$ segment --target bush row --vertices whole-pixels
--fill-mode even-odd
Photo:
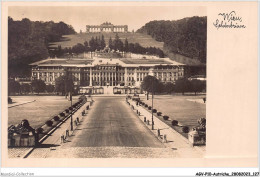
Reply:
[[[54,116],[51,120],[47,120],[45,123],[45,126],[50,127],[51,127],[58,124],[59,122],[60,121],[66,117],[66,113],[68,115],[70,113],[74,110],[78,108],[83,104],[81,103],[83,103],[87,102],[83,99],[79,99],[79,101],[77,102],[67,109],[66,109],[58,115]],[[42,134],[44,131],[45,130],[41,127],[40,127],[36,129],[36,131],[38,134]],[[88,108],[90,107],[88,106],[87,106]]]
[[[163,112],[159,112],[155,109],[152,110],[152,107],[145,103],[141,101],[139,101],[139,104],[143,106],[149,110],[150,110],[154,113],[157,113],[157,116],[161,116],[163,117],[164,120],[169,120],[169,116],[165,115],[162,116],[162,113]],[[182,132],[184,133],[188,133],[190,129],[188,128],[190,127],[184,126],[182,128]],[[176,120],[172,120],[171,124],[173,125],[171,126],[178,126],[178,121]],[[198,121],[199,124],[202,124],[206,121],[203,119]]]

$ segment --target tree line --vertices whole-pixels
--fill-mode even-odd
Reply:
[[[180,20],[172,21],[166,21],[162,20],[158,21],[151,21],[145,24],[144,26],[137,30],[137,32],[147,34],[152,36],[156,40],[164,43],[164,47],[174,53],[176,53],[192,58],[199,59],[202,63],[206,63],[206,50],[207,28],[207,17],[192,17],[190,18],[185,18]]]
[[[35,94],[44,93],[61,93],[61,95],[64,95],[68,93],[69,92],[73,92],[71,93],[77,94],[79,88],[74,86],[72,75],[64,75],[59,77],[58,77],[55,82],[55,85],[47,85],[43,80],[37,79],[34,80],[30,83],[32,84],[24,83],[26,84],[21,84],[18,82],[12,79],[9,79],[8,82],[8,95],[21,94],[37,93]]]
[[[52,93],[56,92],[57,93],[61,93],[61,95],[65,95],[69,92],[71,92],[75,94],[77,94],[79,90],[79,88],[74,86],[73,80],[73,76],[67,73],[67,74],[61,76],[57,78],[55,82],[55,86],[53,85],[46,85],[44,81],[40,80],[33,80],[31,84],[20,84],[16,81],[12,79],[9,79],[8,84],[8,95],[16,94],[16,93],[20,94],[37,93],[41,93],[45,92]],[[206,91],[206,81],[196,80],[191,80],[191,81],[186,78],[181,78],[175,81],[175,84],[171,82],[166,82],[166,83],[159,81],[156,77],[152,76],[146,76],[141,84],[141,88],[149,93],[153,92],[157,94],[171,94],[172,92],[181,93],[184,95],[184,93],[189,92],[194,92],[196,96],[198,92]]]
[[[85,41],[84,44],[79,43],[71,47],[65,47],[63,50],[60,45],[54,50],[52,50],[51,55],[51,57],[63,57],[66,55],[72,55],[73,53],[77,55],[84,52],[105,51],[104,49],[107,45],[105,41],[103,34],[102,36],[100,36],[92,37],[89,41]],[[144,54],[157,55],[162,58],[165,56],[162,50],[158,48],[152,47],[143,47],[138,43],[129,43],[127,37],[123,42],[119,37],[117,32],[113,41],[111,37],[109,38],[108,45],[109,49],[115,51],[128,52],[140,54]]]
[[[164,82],[159,81],[156,77],[152,76],[146,76],[141,84],[141,86],[143,90],[148,92],[149,93],[164,94],[171,94],[172,92],[181,93],[184,95],[185,93],[189,92],[193,92],[196,94],[195,95],[199,92],[206,91],[206,81],[196,80],[189,80],[186,78],[181,78],[175,81],[175,83],[169,82],[164,83]],[[148,98],[148,93],[147,95]]]
[[[47,58],[49,55],[49,50],[48,46],[50,42],[59,41],[63,35],[74,34],[76,33],[71,25],[61,22],[56,23],[52,21],[45,22],[39,21],[30,21],[29,19],[25,18],[21,20],[14,20],[10,17],[8,17],[8,76],[13,78],[14,77],[20,77],[29,76],[31,73],[30,69],[28,66],[28,64]]]

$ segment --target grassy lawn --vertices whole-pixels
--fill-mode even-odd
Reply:
[[[13,107],[12,108],[8,108],[8,126],[18,124],[24,119],[28,119],[30,125],[34,128],[38,127],[45,123],[46,120],[48,120],[54,116],[58,114],[69,107],[70,107],[71,103],[63,96],[12,96],[13,101],[17,103],[21,102],[37,100],[34,102],[30,103]],[[78,96],[74,96],[76,97],[73,97],[73,103],[76,103],[78,100]]]
[[[177,96],[169,95],[155,95],[154,98],[154,107],[158,112],[162,112],[162,115],[167,115],[169,116],[171,120],[178,120],[183,126],[187,126],[191,128],[196,126],[198,125],[197,120],[202,117],[206,117],[206,104],[205,104],[201,101],[204,96],[205,98],[205,95],[195,96],[187,96],[175,95]],[[146,100],[146,97],[142,96],[141,100],[148,104],[150,107],[152,104],[152,102],[151,95],[149,100]]]
[[[67,47],[71,47],[79,43],[83,44],[86,40],[87,41],[89,42],[92,36],[95,38],[96,36],[100,36],[103,34],[107,45],[110,37],[113,39],[115,38],[115,34],[117,33],[81,33],[83,34],[68,35],[64,35],[62,39],[62,41],[53,43],[49,46],[53,47],[57,47],[59,44],[63,48]],[[163,42],[159,42],[153,39],[151,36],[139,33],[118,33],[118,34],[120,38],[124,43],[125,39],[126,38],[127,38],[129,43],[139,43],[141,46],[146,47],[150,47],[150,46],[163,49]]]

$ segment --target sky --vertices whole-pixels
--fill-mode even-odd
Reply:
[[[51,21],[58,22],[62,21],[70,25],[72,25],[76,32],[80,32],[81,29],[84,33],[86,30],[86,25],[99,25],[105,22],[110,22],[115,25],[128,25],[129,31],[136,30],[143,26],[150,21],[155,20],[176,20],[181,19],[186,17],[199,16],[206,16],[206,7],[197,7],[175,6],[10,6],[8,10],[8,15],[15,20],[20,20],[24,18],[28,18],[32,21]]]

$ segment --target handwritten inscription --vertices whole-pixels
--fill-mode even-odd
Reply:
[[[220,13],[218,14],[219,18],[217,19],[216,20],[213,24],[217,29],[222,28],[245,28],[247,27],[243,24],[241,23],[243,22],[242,17],[238,16],[235,11],[231,11],[230,13]]]

